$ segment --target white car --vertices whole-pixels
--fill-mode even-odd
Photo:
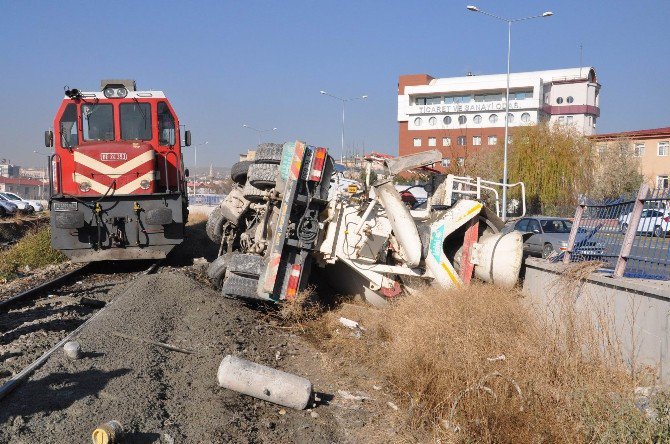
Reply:
[[[637,229],[637,233],[648,233],[658,237],[661,237],[670,231],[670,215],[667,210],[661,209],[643,209]],[[619,217],[619,224],[621,232],[625,233],[627,231],[630,221],[632,212]]]
[[[4,192],[0,194],[0,195],[9,201],[17,205],[21,211],[25,211],[26,204],[32,207],[36,212],[40,212],[44,210],[44,206],[38,201],[24,199],[17,195],[13,193],[9,192]]]

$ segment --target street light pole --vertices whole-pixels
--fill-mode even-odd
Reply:
[[[502,220],[506,222],[507,208],[507,189],[508,167],[509,116],[509,101],[510,79],[511,40],[511,29],[512,23],[537,18],[550,17],[554,12],[548,11],[538,15],[515,19],[504,18],[484,11],[473,5],[468,5],[467,8],[469,11],[481,13],[505,22],[508,24],[508,40],[507,63],[506,86],[505,124],[504,147],[503,172],[502,208]]]
[[[196,193],[196,189],[197,171],[197,150],[198,146],[203,146],[208,144],[210,142],[206,141],[205,142],[193,146],[194,150],[194,178],[193,191],[193,195],[197,194]]]
[[[343,163],[344,151],[345,129],[345,106],[346,102],[357,100],[364,100],[368,98],[368,95],[357,96],[350,98],[344,98],[336,96],[325,91],[321,89],[320,94],[325,95],[338,100],[342,102],[342,115],[341,138],[341,154],[340,163]]]
[[[261,142],[261,137],[262,133],[276,131],[278,128],[275,127],[270,129],[264,129],[256,128],[246,124],[245,123],[242,127],[250,129],[257,132],[259,141],[258,143],[259,145],[263,142]]]

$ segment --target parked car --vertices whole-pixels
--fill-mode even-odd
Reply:
[[[44,205],[38,201],[35,200],[25,199],[14,193],[10,192],[4,192],[0,194],[6,198],[10,201],[18,205],[19,202],[25,202],[31,206],[35,210],[33,211],[39,212],[44,211]]]
[[[670,214],[667,210],[659,209],[643,209],[637,229],[637,233],[642,233],[651,234],[658,237],[664,236],[670,229]],[[632,212],[619,217],[619,226],[622,233],[627,232],[632,214]]]
[[[15,200],[6,196],[6,193],[0,193],[0,200],[10,202],[17,206],[19,212],[28,214],[34,212],[34,207],[27,202],[20,200]]]
[[[572,223],[570,220],[556,217],[534,216],[521,219],[508,229],[508,231],[515,230],[526,234],[524,245],[524,250],[525,254],[540,256],[547,259],[553,252],[559,253],[567,250],[569,237],[572,227]],[[580,231],[577,235],[575,242],[578,250],[577,253],[584,255],[602,255],[604,243],[589,239],[585,233]]]
[[[15,214],[18,210],[18,206],[13,203],[6,200],[4,200],[0,198],[0,217],[2,217]]]

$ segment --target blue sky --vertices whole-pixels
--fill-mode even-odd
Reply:
[[[553,10],[554,17],[519,23],[512,28],[512,71],[552,69],[579,66],[579,45],[583,44],[583,64],[595,66],[603,86],[598,132],[670,126],[670,3],[666,0],[624,1],[543,0],[525,1],[461,0],[423,1],[256,1],[184,2],[180,1],[70,2],[4,1],[0,21],[0,47],[4,99],[0,103],[0,157],[25,165],[40,165],[43,160],[32,152],[42,147],[42,131],[51,125],[65,85],[86,90],[98,89],[101,78],[136,78],[139,88],[164,90],[184,123],[192,130],[194,143],[210,142],[198,151],[198,164],[230,165],[242,151],[258,143],[257,134],[242,127],[244,123],[261,128],[278,127],[274,141],[297,139],[324,146],[340,148],[340,103],[319,94],[321,88],[344,97],[368,94],[369,100],[352,104],[347,110],[347,146],[397,153],[397,79],[400,74],[425,73],[440,77],[504,72],[506,60],[506,24],[464,9],[469,2],[498,15],[517,17]],[[188,164],[193,161],[192,149],[184,154]]]

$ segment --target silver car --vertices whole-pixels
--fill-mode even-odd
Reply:
[[[535,216],[521,219],[515,223],[512,229],[526,234],[524,245],[524,253],[547,258],[555,252],[560,253],[567,250],[569,236],[572,228],[572,222],[568,219],[553,217]],[[575,243],[579,245],[578,249],[578,253],[584,255],[602,255],[604,243],[587,238],[583,232],[577,234]]]
[[[18,206],[6,200],[0,199],[0,217],[4,217],[4,216],[16,214],[18,211]]]
[[[35,211],[40,212],[44,210],[44,206],[38,201],[25,199],[14,193],[10,192],[4,192],[0,194],[0,196],[4,197],[8,200],[15,204],[19,207],[19,210],[24,210],[28,208],[22,208],[22,205],[26,206],[30,206]]]

